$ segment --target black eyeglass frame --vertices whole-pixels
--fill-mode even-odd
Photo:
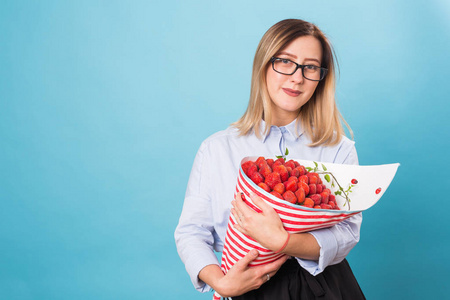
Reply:
[[[302,73],[302,76],[306,79],[312,81],[320,81],[324,79],[327,74],[328,70],[327,68],[319,67],[312,65],[302,65],[295,62],[289,59],[274,57],[272,57],[270,61],[271,61],[272,65],[272,69],[276,72],[285,75],[292,75],[299,69],[301,69]],[[292,73],[284,73],[276,70],[274,66],[274,64],[276,60],[286,60],[291,62],[295,64],[297,66],[296,67]],[[319,68],[321,73],[321,78],[318,80],[311,79],[306,77],[304,73],[304,68],[308,66],[312,66],[316,68]]]

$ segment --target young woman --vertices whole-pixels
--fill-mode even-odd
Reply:
[[[252,199],[264,212],[260,214],[254,213],[242,201],[239,194],[233,199],[241,158],[248,156],[275,157],[289,151],[289,157],[316,161],[346,164],[359,164],[353,141],[345,137],[341,123],[342,119],[335,102],[335,67],[332,47],[325,35],[313,24],[298,19],[286,19],[272,26],[265,34],[259,44],[254,58],[250,100],[245,114],[228,128],[209,137],[202,144],[196,156],[189,180],[183,209],[175,234],[178,252],[197,290],[204,292],[214,288],[222,297],[232,297],[236,299],[359,299],[365,299],[345,258],[358,241],[362,217],[358,214],[332,227],[309,232],[289,235],[284,229],[276,212],[255,195]],[[274,251],[281,249],[285,256],[270,264],[249,268],[248,264],[258,256],[258,251],[252,250],[224,275],[214,252],[222,253],[230,211],[235,215],[238,222],[237,229],[250,236],[262,245]]]

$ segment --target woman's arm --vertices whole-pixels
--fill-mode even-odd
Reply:
[[[248,264],[258,257],[258,251],[253,249],[244,257],[233,265],[232,267],[225,276],[219,266],[215,265],[208,265],[201,270],[199,274],[199,278],[210,286],[223,297],[231,297],[241,295],[249,291],[259,288],[263,283],[267,282],[269,278],[275,275],[278,270],[284,263],[288,257],[286,255],[271,263],[261,266],[257,266],[249,267]]]
[[[224,296],[236,296],[258,287],[267,280],[267,274],[272,277],[288,257],[284,256],[274,262],[264,266],[248,268],[248,264],[258,256],[258,251],[252,251],[239,261],[224,276],[214,251],[217,236],[215,220],[213,216],[213,204],[210,188],[215,185],[211,182],[210,166],[214,165],[209,158],[207,149],[203,143],[196,156],[188,184],[182,212],[175,233],[175,239],[178,252],[196,289],[201,292],[209,291],[211,287]]]

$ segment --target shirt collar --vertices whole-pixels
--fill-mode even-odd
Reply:
[[[273,134],[282,130],[281,128],[285,128],[290,135],[296,140],[304,133],[303,129],[301,125],[301,121],[299,119],[295,119],[290,123],[284,126],[280,126],[280,127],[272,125],[268,133],[264,133],[264,131],[266,124],[264,120],[261,120],[260,127],[261,137],[261,141],[264,143],[269,135]]]

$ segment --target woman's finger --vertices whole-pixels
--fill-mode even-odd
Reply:
[[[243,214],[239,212],[237,208],[234,205],[231,209],[231,213],[238,224],[239,223],[240,223],[244,221],[244,219]]]
[[[240,269],[244,269],[247,268],[250,263],[258,257],[259,253],[256,249],[252,249],[241,259],[239,261],[235,262],[237,263],[233,266]]]
[[[238,213],[240,213],[245,216],[245,215],[253,213],[256,213],[250,208],[249,208],[247,204],[241,199],[242,193],[238,192],[239,193],[236,193],[235,201],[233,204],[234,208],[237,209]]]
[[[264,201],[257,195],[253,193],[250,193],[250,197],[254,204],[260,208],[263,212],[267,210],[267,209],[271,209],[272,207]]]
[[[281,257],[273,262],[263,266],[265,268],[262,270],[264,274],[275,274],[281,267],[286,261],[289,257],[290,256],[284,255]]]

